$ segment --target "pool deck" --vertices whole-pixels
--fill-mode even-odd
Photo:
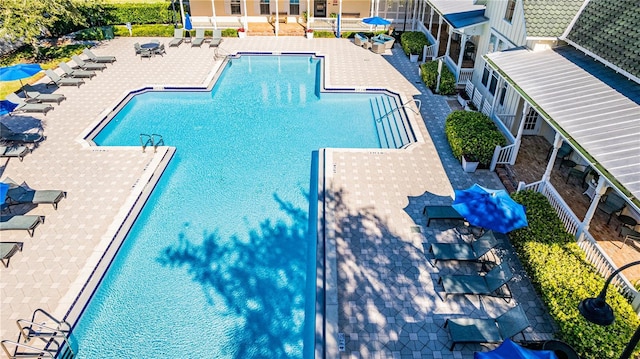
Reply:
[[[247,52],[313,52],[326,57],[326,86],[384,88],[401,94],[405,101],[415,96],[422,101],[421,117],[413,118],[416,134],[422,140],[403,150],[327,150],[325,167],[330,221],[327,230],[327,239],[335,250],[336,303],[331,345],[328,352],[333,358],[472,358],[475,350],[487,350],[478,345],[459,345],[452,353],[444,321],[451,317],[480,317],[495,316],[517,303],[523,306],[532,325],[524,334],[531,340],[550,338],[553,326],[507,242],[501,241],[498,251],[502,261],[508,261],[517,275],[511,286],[515,298],[509,304],[503,300],[452,296],[446,300],[436,279],[443,273],[473,272],[473,266],[439,263],[434,267],[424,245],[434,241],[455,241],[457,222],[436,221],[428,228],[421,211],[425,204],[450,204],[454,189],[462,189],[476,183],[493,188],[503,188],[496,174],[481,170],[471,174],[465,173],[450,152],[444,133],[444,118],[451,110],[445,98],[434,95],[420,83],[416,64],[411,64],[398,46],[381,56],[360,48],[347,40],[261,37],[243,39],[225,38],[221,46],[224,53]],[[140,147],[106,148],[88,146],[81,137],[132,89],[155,85],[204,86],[220,62],[214,60],[214,49],[205,44],[200,49],[184,44],[177,48],[168,48],[165,56],[141,59],[134,55],[133,43],[151,40],[142,38],[117,38],[92,49],[98,55],[115,55],[119,60],[81,87],[62,87],[54,92],[64,94],[69,98],[46,115],[19,115],[0,119],[14,129],[25,129],[42,119],[47,139],[21,162],[16,159],[0,161],[1,178],[9,177],[37,189],[62,189],[69,193],[56,210],[46,204],[28,211],[47,217],[31,239],[24,231],[2,231],[2,242],[24,241],[24,250],[12,257],[9,268],[0,268],[0,339],[17,340],[16,318],[29,319],[35,308],[41,308],[60,318],[66,313],[116,232],[164,152],[142,151]],[[336,332],[345,334],[345,350],[339,353]]]

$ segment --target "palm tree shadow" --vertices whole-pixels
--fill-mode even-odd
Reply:
[[[236,331],[239,335],[234,338],[237,358],[300,358],[302,331],[305,314],[305,287],[306,282],[308,237],[307,232],[308,217],[305,211],[281,200],[278,196],[273,196],[291,222],[263,220],[257,229],[250,229],[246,240],[238,237],[222,238],[216,233],[206,235],[201,241],[181,233],[177,244],[165,248],[157,259],[163,266],[186,269],[193,279],[200,284],[211,306],[224,305],[244,320],[244,326]],[[215,298],[223,298],[224,303],[217,303]]]

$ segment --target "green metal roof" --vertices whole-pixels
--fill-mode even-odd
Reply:
[[[590,0],[567,35],[567,40],[574,43],[580,47],[607,61],[634,76],[640,78],[640,33],[640,0]]]
[[[527,37],[560,37],[570,24],[571,20],[575,17],[585,0],[523,0],[523,4]]]

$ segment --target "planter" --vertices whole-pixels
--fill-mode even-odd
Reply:
[[[307,32],[306,35],[307,39],[312,39],[314,36],[313,32]]]
[[[459,94],[457,94],[457,100],[462,107],[465,108],[466,108],[469,102],[470,101],[465,99]]]
[[[466,156],[462,156],[462,166],[464,171],[470,173],[475,172],[479,164],[479,162],[475,162],[467,161]]]
[[[417,54],[411,54],[409,55],[410,61],[410,62],[415,63],[417,63],[419,58],[419,55]]]
[[[246,38],[246,32],[238,32],[238,37],[241,38]]]

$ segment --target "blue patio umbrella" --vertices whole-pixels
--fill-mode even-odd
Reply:
[[[9,113],[15,109],[18,105],[11,102],[7,100],[0,100],[0,116],[5,114]]]
[[[185,13],[185,18],[184,29],[188,30],[192,30],[192,25],[189,13]]]
[[[455,190],[455,199],[452,206],[472,225],[502,233],[506,233],[516,229],[528,226],[525,210],[524,206],[514,201],[506,191],[487,189],[475,183],[473,186],[465,190]]]
[[[558,359],[553,351],[545,350],[533,350],[525,348],[515,343],[509,339],[505,339],[501,345],[492,351],[486,352],[474,352],[474,359]]]
[[[365,18],[361,21],[364,22],[365,24],[374,25],[383,25],[385,26],[391,24],[391,22],[383,18],[376,16],[374,17]]]
[[[42,70],[41,66],[38,64],[18,64],[14,65],[0,68],[0,81],[11,81],[20,80],[21,88],[23,85],[21,79],[28,78],[33,76]]]
[[[10,186],[9,185],[9,184],[2,182],[0,182],[0,205],[2,205],[4,204],[6,200],[6,196]]]

